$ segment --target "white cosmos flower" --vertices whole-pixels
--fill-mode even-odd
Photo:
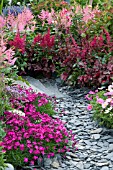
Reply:
[[[110,84],[108,87],[108,91],[113,92],[113,82],[111,86]]]
[[[105,113],[109,113],[112,109],[112,106],[109,107],[109,108],[105,110]]]
[[[112,98],[107,98],[105,102],[110,103],[112,100]]]

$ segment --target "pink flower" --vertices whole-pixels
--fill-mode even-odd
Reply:
[[[24,158],[24,162],[28,163],[26,162],[28,162],[28,158]]]
[[[35,156],[33,157],[35,161],[36,160],[38,159],[38,156]]]
[[[0,29],[1,29],[5,26],[6,22],[6,21],[1,15],[0,18]]]
[[[34,165],[34,161],[33,160],[29,162],[31,163],[29,164]]]
[[[92,100],[92,97],[89,97],[89,94],[88,94],[84,97],[88,100]]]
[[[15,146],[19,146],[21,144],[19,142],[15,142]]]
[[[105,102],[104,101],[102,98],[97,98],[97,103],[101,104]]]
[[[26,35],[24,35],[21,39],[20,34],[19,32],[15,35],[14,40],[10,41],[9,43],[10,45],[15,47],[15,49],[19,49],[22,54],[26,53],[25,52],[25,48],[26,42],[25,44],[26,39]]]
[[[68,132],[64,125],[64,123],[59,119],[54,119],[47,114],[43,113],[37,112],[37,103],[40,102],[44,105],[48,104],[49,99],[47,95],[39,93],[40,94],[36,94],[31,90],[33,89],[23,89],[22,87],[18,86],[14,86],[8,91],[13,92],[10,99],[11,105],[15,108],[20,107],[20,110],[24,110],[24,112],[26,116],[25,117],[21,117],[17,114],[15,114],[10,111],[5,111],[2,120],[6,122],[6,135],[3,140],[3,146],[7,153],[8,152],[12,152],[16,150],[21,154],[22,153],[26,155],[23,161],[27,163],[29,161],[33,165],[35,160],[38,159],[39,154],[43,154],[47,153],[48,156],[54,156],[54,153],[59,152],[57,151],[63,152],[68,151],[68,141],[72,140],[74,144],[75,142],[74,136],[72,132]],[[46,143],[48,142],[53,143],[53,148],[51,151],[51,147]],[[35,102],[37,98],[37,101],[34,105],[34,100]]]
[[[102,108],[105,109],[107,107],[108,103],[109,102],[105,102],[103,103],[102,104]]]
[[[95,92],[94,91],[90,91],[89,94],[95,94]]]
[[[106,96],[112,96],[113,95],[113,91],[109,92],[107,92],[103,95]]]
[[[24,144],[20,144],[20,150],[23,151],[24,149]]]
[[[105,100],[107,101],[105,102],[110,103],[112,100],[112,98],[109,98]]]
[[[33,149],[30,149],[29,152],[30,153],[32,154],[33,153]]]
[[[91,111],[93,107],[90,103],[87,107],[87,110],[90,111]]]

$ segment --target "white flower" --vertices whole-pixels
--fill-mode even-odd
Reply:
[[[106,114],[110,112],[112,110],[112,106],[107,109],[105,111]]]
[[[12,1],[13,0],[9,0],[9,5],[11,5]]]
[[[10,110],[10,112],[18,114],[20,116],[24,116],[25,118],[25,113],[19,110],[13,109],[15,110]]]
[[[110,84],[108,87],[108,91],[113,92],[113,82],[111,86]]]
[[[112,100],[112,98],[109,98],[105,100],[107,101],[105,102],[110,103]]]
[[[18,3],[16,4],[20,6],[22,4],[20,2],[16,2]]]

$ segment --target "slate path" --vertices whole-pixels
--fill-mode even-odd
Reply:
[[[109,170],[113,170],[113,131],[106,130],[105,128],[101,127],[98,126],[97,122],[93,121],[92,117],[92,113],[89,113],[86,108],[88,103],[85,99],[85,95],[87,94],[89,90],[85,88],[78,89],[76,88],[73,89],[69,87],[62,87],[58,89],[64,94],[68,95],[68,98],[60,99],[56,100],[58,101],[58,105],[59,111],[64,108],[66,114],[59,116],[62,120],[67,122],[67,127],[70,131],[71,129],[74,131],[72,132],[76,134],[76,139],[79,141],[78,146],[78,150],[74,154],[72,149],[71,152],[67,153],[67,159],[63,162],[62,166],[63,164],[62,170]],[[61,168],[58,169],[61,170]]]
[[[68,130],[72,130],[75,135],[76,133],[76,139],[79,143],[77,145],[78,149],[74,154],[73,149],[74,148],[70,148],[71,151],[66,153],[66,159],[62,159],[60,155],[56,155],[56,157],[52,159],[47,159],[45,156],[44,161],[44,170],[56,170],[54,169],[63,170],[113,170],[113,130],[108,130],[102,127],[99,127],[97,122],[93,121],[92,117],[92,113],[88,112],[86,108],[88,103],[85,99],[85,95],[88,93],[89,89],[85,88],[74,88],[67,86],[60,86],[58,83],[61,81],[54,81],[56,82],[44,80],[40,82],[45,86],[43,87],[52,87],[48,89],[51,91],[52,88],[52,94],[57,88],[57,93],[55,94],[59,93],[61,97],[57,97],[57,107],[59,114],[64,108],[65,112],[66,113],[56,115],[53,117],[57,117],[68,123],[66,125]],[[40,89],[43,90],[45,89]]]

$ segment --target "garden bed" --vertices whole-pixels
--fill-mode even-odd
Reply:
[[[35,165],[42,168],[73,169],[102,169],[112,170],[113,160],[113,141],[112,137],[113,119],[113,34],[112,30],[113,6],[112,2],[106,3],[106,1],[99,2],[97,7],[93,1],[92,7],[83,3],[79,4],[72,1],[70,5],[62,0],[54,1],[47,0],[39,2],[35,1],[30,4],[30,8],[23,6],[6,7],[2,12],[3,0],[0,5],[0,92],[0,124],[1,128],[0,137],[0,164],[3,168],[5,157],[8,162],[13,164],[17,169],[28,166],[35,169]],[[43,78],[61,77],[60,83],[65,86],[56,85],[58,81],[53,80],[54,85],[46,89],[38,80],[38,85],[34,78]],[[29,83],[20,76],[33,76],[31,83],[36,83],[32,87],[36,89],[40,83],[41,89],[41,94],[32,89],[16,85],[16,82],[23,81],[29,88]],[[56,93],[57,101],[48,95]],[[87,103],[86,98],[90,100],[90,104]],[[103,90],[98,89],[104,86]],[[49,167],[44,166],[45,162]],[[94,89],[89,92],[89,88]],[[104,125],[109,130],[105,130]],[[58,112],[55,110],[57,105]],[[54,87],[57,92],[54,93]],[[48,86],[48,82],[44,82]],[[105,133],[109,134],[106,137]],[[78,145],[78,151],[76,148]]]

